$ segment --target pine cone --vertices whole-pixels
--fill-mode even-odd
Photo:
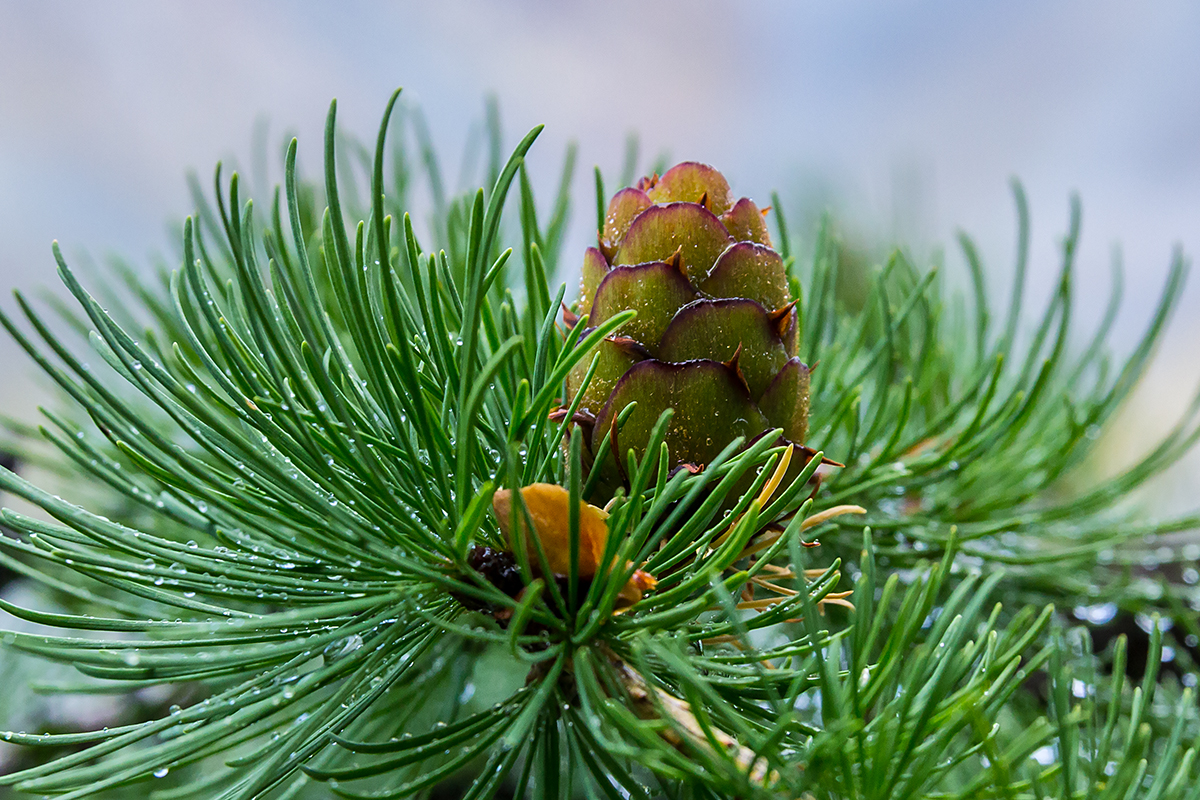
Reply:
[[[635,309],[638,316],[600,344],[597,370],[579,406],[595,418],[590,443],[596,463],[613,470],[613,455],[598,452],[605,435],[613,431],[612,452],[623,454],[630,449],[643,458],[652,428],[665,408],[676,409],[666,435],[671,467],[707,465],[738,435],[749,441],[777,427],[788,441],[801,445],[807,433],[810,369],[797,357],[799,324],[783,260],[771,246],[762,211],[747,197],[734,202],[727,180],[713,167],[688,161],[614,194],[596,248],[587,249],[582,272],[582,294],[576,310],[593,327],[627,309]],[[569,399],[576,397],[591,360],[585,357],[568,378]],[[613,425],[620,411],[635,401],[637,405],[617,434]]]

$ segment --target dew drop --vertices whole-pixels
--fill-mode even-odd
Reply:
[[[1117,607],[1115,603],[1108,602],[1086,606],[1079,606],[1074,609],[1074,613],[1077,618],[1098,625],[1102,625],[1112,620],[1115,616],[1117,612]]]
[[[336,641],[325,647],[322,653],[325,658],[329,660],[334,660],[354,652],[363,646],[363,640],[360,634],[356,634],[341,640]]]

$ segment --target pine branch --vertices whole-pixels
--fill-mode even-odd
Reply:
[[[773,796],[831,798],[1195,797],[1198,724],[1191,693],[1159,674],[1165,625],[1154,624],[1145,678],[1135,690],[1126,685],[1124,640],[1102,655],[1048,603],[1113,602],[1182,619],[1192,591],[1181,584],[1156,595],[1114,570],[1148,535],[1197,526],[1196,517],[1151,524],[1132,521],[1119,502],[1200,438],[1199,400],[1165,441],[1125,474],[1073,497],[1056,491],[1142,373],[1178,297],[1186,269],[1179,255],[1145,336],[1118,370],[1108,371],[1104,343],[1116,305],[1081,352],[1069,335],[1079,206],[1074,205],[1056,294],[1020,352],[1029,223],[1020,187],[1018,276],[1000,329],[974,245],[962,239],[975,293],[971,310],[947,299],[937,271],[923,271],[898,252],[870,275],[867,301],[854,307],[837,294],[843,260],[827,226],[809,263],[793,252],[776,199],[781,251],[803,293],[802,342],[813,371],[810,452],[768,436],[734,441],[701,470],[667,470],[669,408],[652,428],[644,457],[621,449],[622,412],[598,450],[616,452],[625,481],[604,510],[586,506],[601,478],[585,461],[578,400],[596,374],[598,345],[634,317],[627,311],[592,329],[558,324],[566,293],[557,277],[575,149],[568,149],[555,200],[541,213],[524,162],[538,128],[502,163],[498,114],[489,113],[487,187],[451,197],[420,113],[394,114],[391,98],[372,153],[339,137],[330,107],[321,183],[298,174],[296,141],[286,147],[284,185],[262,211],[217,167],[214,198],[183,224],[178,266],[153,287],[121,264],[85,283],[55,249],[60,275],[79,309],[61,310],[104,362],[91,365],[24,296],[16,298],[24,323],[0,312],[0,322],[69,400],[40,429],[69,485],[98,487],[95,504],[77,505],[1,467],[0,488],[43,509],[48,519],[3,510],[2,563],[44,588],[48,608],[0,607],[39,629],[4,633],[10,650],[74,667],[85,691],[163,688],[178,704],[162,715],[90,732],[3,735],[9,742],[71,751],[0,778],[0,784],[55,797],[135,796],[152,786],[157,797],[406,797],[468,775],[478,778],[463,796]],[[433,188],[432,251],[422,249],[406,191],[422,178]],[[538,524],[537,485],[562,502],[553,531]],[[586,373],[573,401],[564,386],[573,371]]]

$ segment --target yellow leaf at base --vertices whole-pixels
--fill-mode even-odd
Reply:
[[[537,483],[521,488],[522,499],[532,521],[551,571],[558,575],[568,575],[570,570],[569,493],[564,487],[553,484]],[[608,514],[600,508],[580,501],[579,526],[579,554],[578,575],[583,578],[594,578],[606,545]],[[493,505],[500,527],[512,548],[517,546],[512,536],[511,525],[512,491],[506,489],[496,491],[493,497]],[[536,545],[528,535],[524,519],[520,519],[521,525],[526,534],[526,545],[531,563],[537,564]]]
[[[546,558],[547,566],[555,576],[564,576],[570,574],[570,494],[563,486],[545,483],[535,483],[521,489],[521,496]],[[596,577],[607,544],[607,512],[580,500],[578,574],[582,580]],[[512,491],[505,489],[496,491],[493,497],[493,506],[499,525],[511,548],[517,548],[511,529],[512,511]],[[638,569],[619,593],[619,605],[626,606],[638,601],[644,592],[655,588],[656,579]],[[537,546],[530,536],[523,514],[520,523],[531,565],[538,570]]]

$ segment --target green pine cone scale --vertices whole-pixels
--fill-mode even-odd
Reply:
[[[712,270],[698,288],[701,293],[710,298],[744,298],[752,300],[769,310],[779,309],[791,301],[786,271],[783,261],[778,253],[767,246],[748,241],[740,241],[727,248],[718,258]]]
[[[679,310],[663,335],[659,348],[659,355],[664,361],[677,362],[705,359],[728,362],[734,370],[740,372],[752,397],[758,399],[789,358],[783,341],[766,310],[755,301],[741,298],[729,298],[717,300],[699,300]]]
[[[612,452],[623,454],[632,448],[639,460],[645,456],[647,443],[662,410],[673,407],[674,413],[665,438],[673,466],[684,464],[702,466],[711,462],[735,437],[742,436],[751,439],[771,427],[735,373],[722,363],[710,360],[672,363],[649,359],[636,363],[620,379],[597,418],[592,435],[592,447],[599,463],[612,466]],[[616,415],[632,402],[638,403],[617,433],[607,452],[599,452],[604,436],[612,431]]]
[[[627,309],[637,310],[637,317],[622,327],[621,334],[643,344],[652,355],[657,355],[658,345],[680,310],[697,298],[697,293],[685,275],[675,266],[662,262],[652,262],[635,265],[614,267],[604,278],[597,289],[591,307],[592,325],[599,325]]]
[[[678,253],[685,273],[690,281],[699,282],[705,279],[718,258],[734,241],[719,219],[704,207],[693,203],[677,202],[645,209],[633,222],[624,240],[617,250],[614,265],[631,265],[654,261],[666,261]]]

